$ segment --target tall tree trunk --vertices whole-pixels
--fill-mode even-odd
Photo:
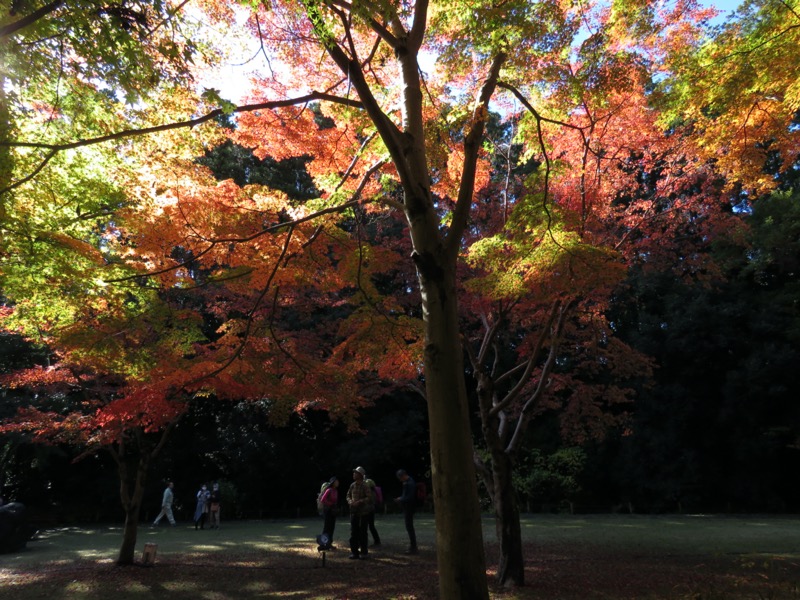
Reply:
[[[512,461],[506,452],[493,452],[493,465],[494,493],[493,502],[495,513],[497,534],[500,544],[501,552],[497,576],[498,582],[505,587],[523,586],[525,582],[523,553],[518,499],[512,482],[513,466]]]
[[[491,456],[491,469],[476,455],[474,460],[493,502],[495,513],[497,534],[500,544],[501,554],[497,577],[500,584],[505,587],[524,586],[524,559],[521,534],[519,503],[513,483],[514,465],[520,441],[530,422],[532,411],[544,391],[546,382],[555,362],[555,357],[564,323],[572,302],[563,303],[559,299],[553,303],[546,324],[534,345],[534,350],[526,362],[506,372],[510,373],[524,366],[515,384],[500,399],[496,385],[497,378],[506,376],[497,374],[498,361],[490,361],[484,351],[469,354],[477,382],[477,390],[483,439]],[[539,383],[523,403],[521,411],[516,417],[510,417],[505,408],[519,398],[519,393],[530,379],[541,351],[549,337],[551,343],[548,357],[539,376]],[[482,345],[484,349],[499,343],[496,326],[487,329]]]
[[[474,192],[476,165],[484,130],[489,100],[494,90],[504,56],[495,60],[480,97],[481,104],[465,142],[465,156],[459,196],[449,232],[444,236],[431,190],[430,172],[427,157],[422,86],[418,57],[426,33],[428,0],[419,0],[415,5],[410,31],[398,14],[392,24],[392,37],[380,26],[379,36],[390,39],[399,62],[403,82],[402,129],[384,113],[369,84],[353,48],[339,46],[326,30],[316,7],[310,2],[306,4],[312,25],[329,54],[353,87],[386,147],[397,170],[404,192],[403,206],[414,250],[412,255],[417,271],[422,299],[425,330],[424,374],[429,417],[434,500],[436,507],[436,529],[440,595],[443,600],[488,600],[482,530],[475,475],[462,349],[459,329],[455,267]]]
[[[416,258],[422,294],[426,336],[424,363],[429,419],[434,501],[436,512],[436,534],[440,589],[440,597],[445,600],[480,600],[488,598],[483,539],[469,420],[462,351],[458,326],[454,263],[429,255]]]

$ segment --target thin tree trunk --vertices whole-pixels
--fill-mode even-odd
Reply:
[[[147,474],[149,467],[149,457],[143,453],[137,462],[135,478],[133,484],[133,490],[131,491],[129,481],[130,474],[128,465],[124,457],[120,456],[117,462],[119,471],[121,500],[125,514],[125,521],[123,531],[123,537],[117,561],[117,565],[132,565],[135,561],[135,552],[138,534],[138,527]]]
[[[130,439],[135,442],[135,475],[131,482],[131,471],[126,440],[126,436],[121,437],[117,448],[112,447],[108,448],[117,464],[120,482],[120,498],[125,514],[125,522],[123,532],[123,538],[117,562],[118,565],[129,565],[134,564],[134,556],[138,533],[139,518],[150,464],[158,455],[163,448],[176,421],[172,421],[161,431],[159,441],[152,449],[148,450],[148,445],[142,430],[129,431]]]
[[[135,564],[135,552],[138,535],[138,525],[140,510],[140,505],[136,505],[129,510],[125,510],[125,520],[123,532],[123,537],[117,561],[117,565],[123,566]]]
[[[501,552],[497,576],[498,582],[505,587],[524,586],[524,560],[521,533],[518,499],[513,484],[513,474],[514,462],[504,443],[505,427],[501,427],[502,416],[490,412],[494,387],[491,377],[478,374],[478,394],[481,411],[482,425],[482,435],[491,455],[491,469],[485,467],[480,470],[483,479],[492,501],[495,514],[495,524]],[[475,461],[481,461],[478,456]]]
[[[493,455],[494,505],[497,531],[501,552],[497,576],[498,582],[505,587],[523,586],[525,582],[524,563],[518,500],[512,481],[513,467],[511,459],[504,451]]]

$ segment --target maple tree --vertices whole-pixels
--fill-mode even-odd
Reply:
[[[49,9],[20,15],[4,7],[2,84],[3,102],[2,153],[2,289],[14,302],[3,308],[4,326],[54,350],[57,365],[24,370],[3,378],[5,387],[30,390],[31,397],[40,399],[37,407],[22,411],[6,429],[33,432],[36,440],[79,444],[89,452],[107,449],[118,463],[125,526],[118,564],[132,564],[140,510],[148,469],[196,389],[183,389],[186,382],[196,382],[208,371],[181,370],[180,361],[190,356],[192,345],[207,338],[204,329],[212,317],[191,313],[180,305],[186,301],[175,288],[161,293],[122,262],[125,245],[133,243],[119,226],[143,190],[153,183],[146,166],[159,151],[156,144],[139,147],[96,145],[76,153],[57,146],[61,142],[91,138],[127,127],[152,125],[197,107],[198,98],[179,90],[191,80],[187,66],[195,48],[181,34],[181,26],[193,30],[189,22],[177,18],[180,7],[159,3],[55,3]],[[166,144],[189,161],[203,150],[203,145],[188,138],[161,138],[152,142]],[[158,108],[145,108],[149,98]]]
[[[467,313],[480,315],[483,321],[464,328],[473,346],[470,355],[488,460],[477,454],[477,466],[494,504],[502,550],[498,578],[505,584],[521,585],[525,581],[517,501],[511,478],[530,422],[539,414],[559,408],[565,433],[581,440],[598,437],[626,412],[632,399],[632,384],[649,377],[651,362],[616,338],[604,315],[615,288],[630,266],[674,270],[680,277],[705,278],[716,267],[692,246],[731,228],[717,174],[680,132],[665,131],[651,102],[652,80],[662,76],[659,59],[664,47],[687,43],[701,34],[697,23],[709,12],[685,3],[655,19],[638,22],[654,39],[630,43],[613,36],[620,28],[620,16],[611,9],[584,16],[571,33],[578,38],[584,26],[594,33],[575,55],[563,54],[548,64],[548,72],[560,74],[536,105],[511,80],[500,83],[522,103],[526,116],[515,125],[518,154],[539,166],[515,179],[511,169],[485,192],[485,215],[476,208],[473,229],[467,261],[474,269],[466,286],[472,298],[464,303]],[[500,211],[496,198],[505,199]]]
[[[139,180],[141,163],[117,147],[95,146],[76,153],[52,146],[152,122],[158,111],[142,109],[152,94],[162,94],[161,107],[186,111],[185,95],[172,92],[191,81],[188,66],[197,49],[189,39],[192,24],[176,17],[181,6],[158,2],[89,2],[52,2],[36,9],[27,3],[3,3],[0,30],[1,59],[0,72],[0,119],[2,251],[2,289],[14,303],[4,308],[4,326],[54,350],[56,365],[23,370],[4,378],[4,386],[30,390],[31,397],[40,399],[37,407],[22,411],[8,428],[34,432],[36,440],[79,444],[89,452],[105,448],[117,461],[125,523],[118,563],[132,564],[139,515],[149,464],[155,459],[187,398],[173,382],[154,380],[149,368],[185,351],[191,341],[202,337],[197,321],[188,320],[142,281],[109,287],[103,279],[125,278],[132,273],[114,257],[108,242],[116,236],[115,215],[136,198],[126,192]],[[14,145],[19,140],[35,142]]]

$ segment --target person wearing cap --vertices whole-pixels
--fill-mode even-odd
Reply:
[[[350,546],[351,552],[349,559],[367,559],[368,551],[367,545],[368,539],[368,523],[369,515],[374,509],[374,496],[366,481],[366,470],[360,466],[353,469],[353,482],[348,490],[346,498],[350,508],[351,522]]]
[[[405,470],[399,469],[396,474],[397,478],[402,484],[402,491],[401,496],[397,497],[396,501],[400,503],[403,509],[405,525],[409,538],[409,547],[406,554],[417,554],[418,552],[414,524],[414,515],[416,507],[416,485],[414,481]]]
[[[328,544],[328,548],[333,549],[333,537],[338,511],[338,491],[339,481],[337,477],[333,475],[328,482],[328,486],[323,493],[320,499],[323,509],[323,516],[324,520],[323,529],[323,533],[327,534]]]

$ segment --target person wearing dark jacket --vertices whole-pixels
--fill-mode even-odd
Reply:
[[[416,507],[416,485],[414,480],[408,474],[405,470],[401,469],[396,472],[397,479],[402,483],[402,494],[395,500],[401,504],[403,511],[405,523],[405,527],[409,537],[409,547],[405,554],[418,554],[416,535],[414,525],[414,515]]]
[[[367,479],[366,482],[370,489],[373,495],[373,507],[368,517],[368,530],[372,537],[373,541],[372,546],[380,546],[381,542],[379,534],[375,526],[375,517],[378,506],[381,501],[380,489],[372,479]]]
[[[209,525],[211,529],[218,529],[220,525],[221,501],[222,498],[220,488],[218,483],[213,483],[212,490],[209,499]]]

